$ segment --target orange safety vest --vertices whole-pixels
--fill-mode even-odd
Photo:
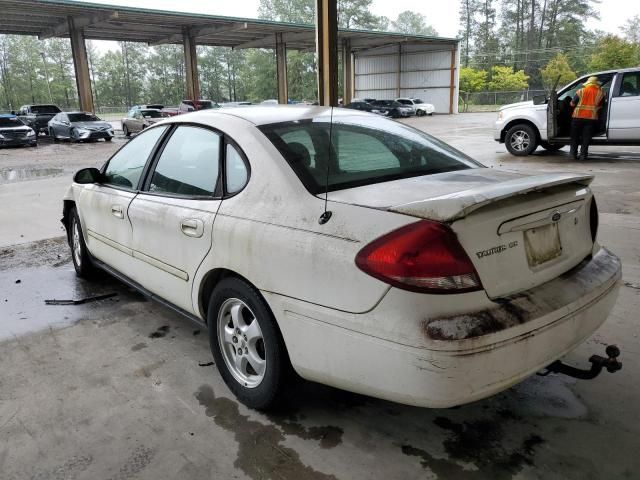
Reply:
[[[573,112],[573,118],[581,119],[596,120],[598,119],[598,112],[601,107],[601,104],[604,97],[604,93],[600,87],[595,85],[587,85],[576,92],[579,98],[579,102]]]

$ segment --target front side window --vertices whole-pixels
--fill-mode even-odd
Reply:
[[[640,96],[640,72],[634,72],[632,73],[625,73],[623,77],[620,92],[620,96],[626,97],[627,96]]]
[[[173,133],[167,143],[159,159],[149,185],[149,191],[155,193],[165,193],[183,196],[212,196],[215,191],[218,179],[220,146],[220,135],[207,129],[191,126],[180,126]]]
[[[307,120],[264,125],[259,128],[281,153],[309,191],[314,194],[324,192],[326,182],[329,191],[338,190],[406,178],[472,168],[483,166],[467,156],[433,137],[411,127],[375,116],[371,117],[341,115],[334,119],[331,129],[330,117],[325,116]]]
[[[159,139],[166,130],[166,125],[146,130],[134,138],[117,152],[109,161],[105,170],[104,175],[103,184],[119,187],[132,190],[137,189],[138,183],[143,171],[145,165]]]

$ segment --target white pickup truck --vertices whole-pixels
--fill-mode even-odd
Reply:
[[[570,129],[572,109],[570,105],[571,99],[589,76],[597,76],[606,95],[599,117],[599,127],[591,143],[595,145],[640,145],[640,67],[602,72],[582,77],[559,90],[552,89],[550,99],[544,96],[536,97],[532,101],[510,104],[500,108],[494,130],[494,140],[505,144],[507,149],[513,155],[523,156],[533,153],[539,145],[548,150],[555,151],[570,143]]]

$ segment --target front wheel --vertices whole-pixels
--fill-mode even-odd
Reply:
[[[59,141],[59,140],[55,133],[53,129],[49,129],[49,137],[53,139],[54,143],[60,142]]]
[[[240,401],[250,408],[267,409],[276,403],[284,389],[290,366],[285,346],[273,316],[266,302],[255,288],[243,280],[232,276],[221,281],[212,293],[208,310],[208,325],[211,350],[223,380]]]
[[[80,220],[75,206],[69,213],[69,242],[71,249],[72,259],[76,273],[79,277],[86,278],[90,278],[95,272],[95,268],[92,263],[90,255],[84,240]]]
[[[113,137],[105,137],[105,141],[107,142],[111,142]]]
[[[130,137],[131,134],[126,124],[124,125],[123,126],[123,132],[125,136],[126,137]]]
[[[532,126],[525,124],[519,124],[510,128],[506,134],[505,139],[505,144],[507,149],[512,155],[521,156],[525,156],[534,152],[537,147],[537,134]]]
[[[422,117],[420,116],[425,116],[426,112],[423,110],[417,110],[416,115]]]

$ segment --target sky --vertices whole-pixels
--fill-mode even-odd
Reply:
[[[154,9],[201,13],[248,18],[257,18],[259,0],[116,0],[79,0],[91,3],[128,6]],[[460,0],[443,0],[374,0],[372,6],[372,13],[395,19],[399,13],[408,9],[425,15],[427,22],[434,26],[441,36],[450,37],[457,37],[459,26],[458,19]],[[640,14],[640,1],[635,0],[601,0],[598,6],[600,13],[600,20],[590,19],[587,24],[589,28],[602,30],[616,34],[620,34],[619,27],[624,24],[627,19]],[[111,42],[100,42],[99,49],[109,48]]]

